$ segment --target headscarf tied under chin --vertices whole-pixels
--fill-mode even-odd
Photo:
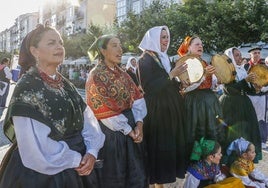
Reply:
[[[171,66],[169,58],[167,54],[167,51],[169,47],[170,41],[170,34],[169,30],[167,26],[155,26],[147,31],[144,36],[140,44],[139,43],[139,48],[143,51],[147,50],[152,51],[156,53],[160,59],[163,66],[167,73],[169,73],[171,69]],[[169,37],[169,41],[167,47],[167,49],[163,52],[161,51],[160,40],[161,33],[163,29],[165,29]]]
[[[178,50],[177,51],[177,52],[180,57],[185,56],[188,52],[188,48],[192,39],[192,37],[188,36],[184,39],[184,40],[182,44],[180,45]]]
[[[130,67],[131,68],[133,73],[137,72],[136,71],[136,67],[133,66],[131,62],[134,58],[137,64],[137,59],[135,57],[131,56],[132,57],[129,57],[126,65],[126,69],[127,71]]]
[[[235,140],[231,143],[227,149],[227,155],[229,155],[233,152],[231,151],[235,151],[236,152],[238,156],[240,156],[245,152],[246,152],[250,144],[250,142],[246,140],[242,137],[240,138]]]
[[[246,76],[247,78],[247,72],[244,67],[243,65],[237,65],[236,61],[235,60],[233,54],[233,52],[236,48],[236,50],[240,50],[236,47],[232,47],[227,49],[226,49],[224,53],[225,54],[231,59],[233,64],[234,64],[236,71],[237,75],[236,73],[236,80],[239,81],[245,78]]]
[[[204,157],[205,157],[212,153],[214,149],[216,142],[217,141],[211,140],[207,140],[203,138],[205,137],[202,137],[199,142],[197,141],[195,141],[192,152],[190,159],[193,160],[197,160],[197,161]]]
[[[107,44],[109,41],[111,39],[117,36],[113,35],[103,35],[98,38],[96,38],[95,42],[92,44],[88,50],[88,55],[90,60],[93,61],[96,59],[100,60],[104,60],[104,57],[101,52],[101,49],[106,49]]]

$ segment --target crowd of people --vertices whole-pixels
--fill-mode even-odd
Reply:
[[[236,187],[253,186],[263,188],[268,185],[268,177],[253,166],[262,158],[262,148],[266,147],[268,111],[267,93],[268,87],[257,83],[258,75],[249,69],[257,64],[264,64],[260,59],[261,48],[257,47],[249,50],[251,58],[249,62],[243,63],[241,53],[237,47],[227,48],[224,52],[233,65],[236,73],[235,78],[228,83],[223,83],[217,76],[215,67],[210,63],[202,59],[203,45],[200,36],[187,36],[182,43],[178,45],[178,55],[182,58],[198,58],[203,74],[199,80],[193,83],[187,79],[183,79],[180,75],[187,73],[192,65],[185,62],[181,64],[172,64],[167,53],[170,45],[170,32],[168,26],[156,26],[148,29],[138,47],[142,53],[140,58],[130,57],[124,69],[120,65],[123,51],[120,38],[111,34],[100,36],[89,49],[92,58],[97,59],[98,63],[93,67],[82,66],[80,71],[70,67],[68,71],[61,65],[65,57],[65,50],[61,35],[54,27],[39,25],[27,35],[22,42],[19,58],[19,63],[23,70],[12,94],[3,126],[4,132],[12,144],[1,164],[0,175],[0,188],[39,187],[63,188],[162,188],[167,184],[175,182],[177,178],[184,179],[184,188],[215,187]],[[71,81],[79,78],[85,81],[86,100],[84,101]],[[0,69],[1,81],[9,83],[10,75],[6,74],[6,58],[1,62]],[[222,86],[223,93],[219,96],[213,91],[213,83]]]

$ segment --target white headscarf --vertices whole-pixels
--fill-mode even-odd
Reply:
[[[168,55],[167,56],[167,51],[169,47],[170,41],[170,34],[169,30],[167,26],[155,26],[147,31],[144,36],[139,46],[139,48],[143,51],[148,50],[153,51],[157,53],[161,61],[161,62],[167,73],[169,73],[171,69],[170,61]],[[167,48],[163,53],[161,50],[160,41],[160,37],[162,29],[165,29],[167,32],[169,37],[169,41],[167,47]]]
[[[236,80],[239,81],[247,77],[247,72],[244,67],[244,65],[237,65],[237,64],[234,58],[233,54],[233,50],[235,49],[239,50],[239,49],[235,47],[232,47],[226,50],[225,51],[224,53],[231,59],[233,64],[234,64],[236,71],[237,75],[236,73]]]
[[[129,56],[126,66],[126,70],[128,70],[130,68],[134,69],[132,71],[134,74],[136,71],[136,67],[133,66],[131,62],[134,58],[135,59],[137,64],[137,59],[135,57],[131,56],[130,58]]]

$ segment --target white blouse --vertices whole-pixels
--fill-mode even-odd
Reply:
[[[74,168],[78,167],[82,158],[81,154],[76,151],[70,149],[66,142],[62,141],[56,141],[48,137],[51,131],[49,127],[42,123],[29,117],[13,116],[13,120],[16,136],[19,152],[24,166],[31,169],[41,173],[51,175],[56,174],[66,169],[70,168]],[[88,106],[84,112],[84,126],[82,131],[82,135],[86,146],[86,152],[91,154],[97,159],[98,152],[104,144],[105,136],[102,132],[99,125],[97,120],[92,111]]]
[[[128,124],[128,120],[123,114],[119,114],[119,115],[103,119],[101,119],[101,122],[107,127],[111,130],[115,131],[119,131],[123,133],[124,135],[128,135],[131,131],[132,129],[130,125]],[[145,116],[146,116],[147,112],[146,104],[144,98],[140,98],[142,99],[135,100],[131,109],[133,113],[135,121],[136,122],[141,121],[142,123]]]

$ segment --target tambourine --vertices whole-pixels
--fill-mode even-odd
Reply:
[[[255,82],[253,82],[259,86],[267,86],[268,84],[268,67],[266,65],[262,64],[259,64],[251,66],[248,72],[248,73],[252,73],[251,72],[256,74],[257,78]]]
[[[186,65],[187,63],[187,71],[186,71],[179,75],[176,76],[181,80],[188,82],[190,85],[186,88],[184,90],[185,93],[193,90],[200,86],[203,80],[202,80],[204,73],[204,69],[202,64],[202,60],[199,56],[193,55],[187,55],[178,59],[176,63],[176,66],[179,66],[185,63]]]
[[[180,80],[182,80],[186,81],[191,84],[194,83],[199,82],[203,76],[204,74],[204,69],[202,64],[202,60],[197,56],[193,55],[187,55],[178,59],[176,63],[176,66],[179,66],[185,63],[186,65],[187,63],[187,71],[179,75],[177,75]]]
[[[234,64],[233,65],[232,61],[227,55],[223,54],[215,54],[217,55],[213,55],[211,61],[211,65],[215,67],[215,75],[223,84],[227,84],[235,80],[236,72]]]

